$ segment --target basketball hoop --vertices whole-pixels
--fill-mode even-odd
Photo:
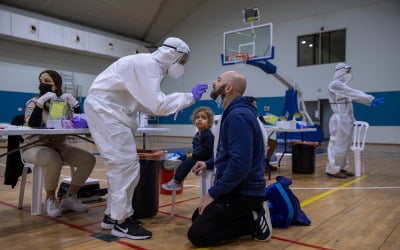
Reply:
[[[240,64],[244,65],[256,61],[274,59],[272,38],[273,36],[272,27],[272,23],[266,23],[264,24],[242,28],[224,32],[223,39],[223,52],[221,55],[221,64],[225,66],[227,65]]]
[[[236,64],[246,64],[247,60],[248,62],[249,56],[247,52],[235,52],[232,54],[233,60],[233,62]]]

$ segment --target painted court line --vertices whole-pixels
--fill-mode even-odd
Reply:
[[[300,206],[303,207],[314,202],[327,196],[341,189],[351,185],[357,182],[366,178],[367,178],[367,175],[361,177],[341,185],[338,188],[332,189],[328,191],[316,196],[306,200],[300,203]]]
[[[330,250],[330,248],[326,248],[310,244],[300,242],[287,239],[279,237],[273,236],[271,237],[274,239],[279,240],[290,243],[304,246],[316,249],[325,250]]]
[[[374,189],[400,189],[400,186],[394,186],[392,187],[347,187],[341,188],[331,187],[321,188],[323,187],[307,188],[300,188],[302,187],[296,188],[290,188],[293,190],[332,190],[336,189],[339,190],[353,190]]]
[[[200,188],[200,186],[199,185],[195,185],[187,184],[189,185],[184,184],[184,187],[191,188]]]
[[[97,232],[85,228],[79,225],[75,225],[75,224],[64,221],[56,218],[52,218],[42,214],[43,215],[36,215],[44,219],[50,220],[59,224],[61,224],[74,229],[77,230],[87,233],[92,234]],[[145,248],[142,247],[128,242],[123,241],[120,239],[113,242],[123,245],[127,247],[140,250],[144,250]],[[19,209],[18,207],[6,202],[0,201],[0,204],[11,207],[16,209],[21,210],[27,213],[30,213],[30,209]]]
[[[105,169],[103,169],[97,168],[99,169],[94,168],[96,169],[93,169],[93,171],[100,172],[106,172],[109,170]]]
[[[179,215],[178,214],[174,214],[174,217],[177,218],[181,218],[186,220],[190,220],[191,222],[191,218]],[[160,214],[171,215],[171,213],[163,211],[158,210],[160,211],[157,212]]]
[[[60,175],[61,180],[63,178],[69,178],[72,176],[68,175]],[[104,179],[92,178],[98,181],[100,181],[107,182],[107,179]]]
[[[295,189],[328,189],[330,190],[305,201],[301,203],[302,207],[325,197],[328,195],[341,189],[357,189],[355,188],[346,188],[349,186],[367,177],[368,176],[364,176],[344,184],[338,187],[330,188],[292,188]],[[311,248],[324,250],[329,248],[327,248],[313,245],[292,240],[279,237],[275,236],[272,236],[273,239],[282,241]],[[46,218],[76,229],[82,231],[89,233],[94,232],[85,228],[87,225],[82,226],[78,226],[71,223],[50,218],[46,216],[41,216],[42,218]],[[145,249],[141,247],[121,240],[114,241],[115,242],[126,246],[130,248],[139,249]],[[369,189],[376,188],[376,189],[381,188],[400,188],[400,187],[369,187]],[[176,203],[182,203],[191,200],[198,199],[199,197],[184,200]],[[180,218],[187,220],[190,220],[190,218],[182,216],[176,215],[174,216]],[[10,206],[16,208],[16,207],[4,202],[0,202],[2,204]],[[158,211],[158,213],[163,214],[169,214],[168,212]],[[160,208],[165,207],[172,204],[166,204],[159,207]],[[188,187],[195,187],[195,185],[188,185]],[[207,248],[201,248],[204,249],[209,249]],[[361,189],[362,188],[356,188]],[[30,211],[25,211],[28,212]]]
[[[45,219],[54,221],[55,222],[86,233],[93,234],[97,232],[87,229],[85,228],[92,225],[92,224],[96,224],[100,223],[99,221],[94,223],[90,223],[85,225],[77,225],[61,220],[54,218],[49,217],[45,215],[38,215],[41,217]],[[275,236],[272,236],[273,239],[288,242],[292,244],[300,245],[316,249],[327,250],[328,248],[321,247],[288,239],[283,238]],[[125,246],[130,248],[137,249],[146,249],[142,247],[119,239],[120,240],[112,241],[114,242]],[[8,203],[1,201],[0,200],[0,204],[8,206],[13,208],[18,209],[18,207]],[[175,214],[174,218],[179,218],[187,220],[191,220],[191,218]],[[161,214],[170,215],[170,213],[162,211],[159,210],[158,213]],[[30,209],[23,209],[22,211],[27,212],[25,213],[30,213]],[[200,197],[196,197],[188,200],[197,199]],[[209,248],[197,248],[200,249],[211,249]],[[160,206],[160,208],[166,206],[164,205],[165,206]],[[184,201],[179,202],[180,203]],[[91,209],[93,208],[92,206]]]
[[[174,202],[176,203],[174,204],[178,204],[193,200],[200,199],[200,198],[199,196],[195,196],[197,197],[190,198],[183,200]],[[158,207],[161,208],[167,207],[172,205],[172,203],[168,203],[160,206]]]
[[[311,248],[325,250],[331,250],[328,248],[326,248],[310,244],[297,241],[279,237],[273,236],[272,237],[273,239],[282,241],[297,245],[299,245]],[[175,213],[174,217],[183,219],[187,220],[191,220],[191,218],[190,218],[176,214]],[[192,200],[201,198],[199,197],[195,197],[193,198],[177,202],[175,203],[181,203]],[[170,213],[168,212],[163,211],[159,210],[158,213],[161,214],[170,215]],[[212,248],[196,248],[196,250],[207,250]],[[159,206],[159,208],[170,206],[172,204],[164,204],[166,205]]]

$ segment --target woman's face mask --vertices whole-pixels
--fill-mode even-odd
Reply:
[[[52,90],[52,85],[44,83],[40,83],[39,88],[40,92],[40,96],[41,96],[47,93],[47,92],[51,92]]]
[[[167,74],[168,72],[168,75],[176,79],[178,79],[183,76],[185,70],[185,66],[179,63],[173,63],[169,68]]]

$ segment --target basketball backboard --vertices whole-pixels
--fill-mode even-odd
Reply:
[[[230,31],[224,32],[223,46],[224,52],[222,55],[222,65],[228,65],[237,63],[241,61],[246,54],[247,58],[246,61],[258,61],[268,59],[273,59],[274,55],[273,51],[272,38],[272,23],[265,24],[238,29]]]

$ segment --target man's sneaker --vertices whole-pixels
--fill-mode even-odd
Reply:
[[[344,173],[340,172],[339,172],[335,174],[333,174],[326,172],[327,175],[332,177],[339,178],[346,178],[347,177]]]
[[[178,183],[173,179],[171,180],[167,183],[162,184],[162,188],[166,190],[181,190],[181,186],[180,183]]]
[[[109,216],[105,214],[104,213],[103,221],[101,223],[101,228],[109,230],[113,229],[114,225],[116,221],[114,220]],[[135,221],[137,224],[142,225],[142,222],[136,219],[131,216],[131,219]]]
[[[47,198],[45,202],[45,206],[47,214],[50,217],[58,217],[62,216],[62,211],[60,207],[59,202],[54,198]]]
[[[113,229],[113,228],[115,224],[115,220],[111,219],[111,217],[105,214],[104,213],[103,221],[101,223],[101,228],[110,230]]]
[[[111,232],[112,235],[119,237],[124,237],[129,238],[135,240],[147,239],[151,237],[152,237],[152,233],[142,227],[130,217],[129,217],[122,223],[120,223],[116,222]]]
[[[65,210],[71,210],[77,212],[86,212],[89,210],[88,206],[84,205],[77,197],[77,194],[72,194],[68,192],[63,196],[61,204],[61,208]]]
[[[253,211],[253,215],[255,215],[256,231],[252,236],[254,240],[261,241],[269,241],[272,235],[272,225],[267,201],[263,201],[261,208],[257,211]]]
[[[343,169],[344,170],[340,170],[340,173],[342,173],[347,176],[350,177],[354,176],[354,173],[348,171]]]

